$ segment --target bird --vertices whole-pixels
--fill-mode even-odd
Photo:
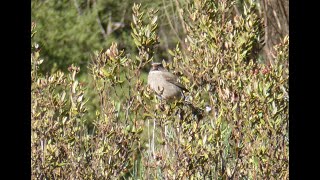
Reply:
[[[183,96],[182,92],[184,91],[189,92],[187,88],[185,86],[178,82],[178,77],[173,74],[163,67],[162,63],[156,62],[154,62],[149,72],[148,77],[148,84],[153,91],[155,91],[158,96],[162,99],[170,101],[179,99]]]
[[[189,92],[189,91],[185,86],[178,82],[178,77],[173,74],[163,67],[162,63],[156,62],[154,62],[149,72],[148,77],[148,81],[147,83],[153,91],[157,92],[156,93],[160,98],[169,102],[171,102],[175,100],[181,100],[181,97],[183,97],[182,102],[185,105],[191,108],[192,113],[194,117],[195,117],[199,120],[203,118],[204,110],[194,106],[191,102],[186,101],[183,95],[183,91]],[[164,109],[162,108],[160,107],[160,109]]]

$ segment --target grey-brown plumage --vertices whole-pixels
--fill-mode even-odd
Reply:
[[[182,84],[177,81],[177,77],[171,73],[166,69],[163,67],[162,63],[153,63],[150,71],[148,75],[148,84],[152,90],[153,90],[160,96],[164,99],[169,100],[176,99],[180,98],[182,94],[182,90],[188,91]]]

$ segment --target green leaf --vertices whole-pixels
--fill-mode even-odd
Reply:
[[[144,113],[143,116],[145,118],[149,117],[153,117],[153,115],[152,114]]]
[[[158,17],[156,16],[151,20],[151,24],[155,24],[157,21]]]
[[[139,47],[142,46],[141,42],[134,38],[134,40],[135,44]]]
[[[187,78],[183,76],[182,75],[182,80],[187,83],[190,83],[190,80]]]
[[[134,14],[132,17],[134,24],[137,24],[137,18]]]
[[[59,163],[55,166],[61,167],[66,165],[68,163],[61,162],[63,163]]]
[[[106,69],[101,69],[102,72],[105,77],[109,78],[111,75]]]
[[[169,48],[168,53],[173,56],[176,54],[171,50]]]

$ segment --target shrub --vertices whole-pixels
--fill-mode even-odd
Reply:
[[[44,76],[38,73],[37,69],[41,62],[38,45],[33,45],[32,62],[32,178],[95,179],[115,178],[132,179],[142,178],[147,179],[183,179],[190,178],[201,179],[288,179],[288,105],[289,101],[288,90],[288,49],[289,39],[287,35],[279,45],[275,46],[276,56],[271,64],[257,64],[259,43],[263,34],[262,21],[256,14],[254,4],[244,7],[244,16],[232,15],[232,1],[213,2],[204,0],[191,2],[183,15],[186,29],[185,49],[181,50],[181,45],[177,44],[176,48],[169,51],[173,60],[169,62],[163,61],[165,67],[178,76],[189,92],[185,93],[186,101],[164,102],[159,101],[154,93],[147,87],[144,69],[149,67],[150,62],[154,60],[154,52],[159,42],[157,31],[157,10],[142,11],[140,5],[133,5],[132,37],[140,53],[135,57],[129,57],[114,43],[105,51],[95,52],[88,69],[94,85],[90,91],[96,92],[99,104],[90,128],[86,125],[87,119],[85,88],[82,82],[78,82],[76,75],[80,69],[71,64],[68,76],[60,72]]]

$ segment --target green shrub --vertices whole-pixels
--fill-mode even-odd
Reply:
[[[232,1],[197,1],[189,4],[183,15],[186,31],[184,49],[178,43],[175,49],[168,50],[174,60],[163,62],[165,67],[178,76],[189,92],[185,94],[187,103],[182,101],[168,102],[160,102],[146,84],[146,75],[143,70],[150,67],[150,62],[154,60],[154,53],[160,40],[157,34],[158,20],[156,10],[143,11],[140,5],[133,5],[132,37],[140,53],[135,57],[126,56],[124,50],[120,50],[115,42],[107,50],[94,53],[93,57],[88,69],[93,83],[87,90],[97,93],[98,101],[94,119],[87,119],[88,111],[84,83],[77,80],[76,75],[80,69],[71,64],[68,75],[58,71],[51,75],[41,75],[37,70],[42,61],[39,54],[40,49],[37,44],[32,47],[32,149],[32,178],[93,179],[108,179],[112,178],[133,179],[253,179],[288,179],[289,150],[288,129],[288,51],[289,39],[287,35],[280,44],[275,47],[276,55],[272,64],[257,64],[259,43],[263,34],[262,21],[256,14],[254,4],[244,7],[244,16],[232,15]],[[189,102],[194,108],[190,108]]]
[[[130,52],[134,46],[132,40],[127,38],[131,34],[125,29],[129,29],[126,24],[131,13],[125,10],[131,6],[132,2],[107,0],[101,1],[73,0],[52,1],[48,0],[32,0],[31,4],[32,10],[31,17],[33,22],[37,22],[37,33],[32,41],[34,41],[41,45],[42,49],[42,55],[46,62],[45,64],[40,67],[41,72],[54,72],[58,70],[65,72],[68,66],[73,63],[78,65],[85,74],[92,52],[109,46],[113,41],[118,40],[122,45],[126,45],[126,49]],[[121,30],[126,30],[122,32]]]

